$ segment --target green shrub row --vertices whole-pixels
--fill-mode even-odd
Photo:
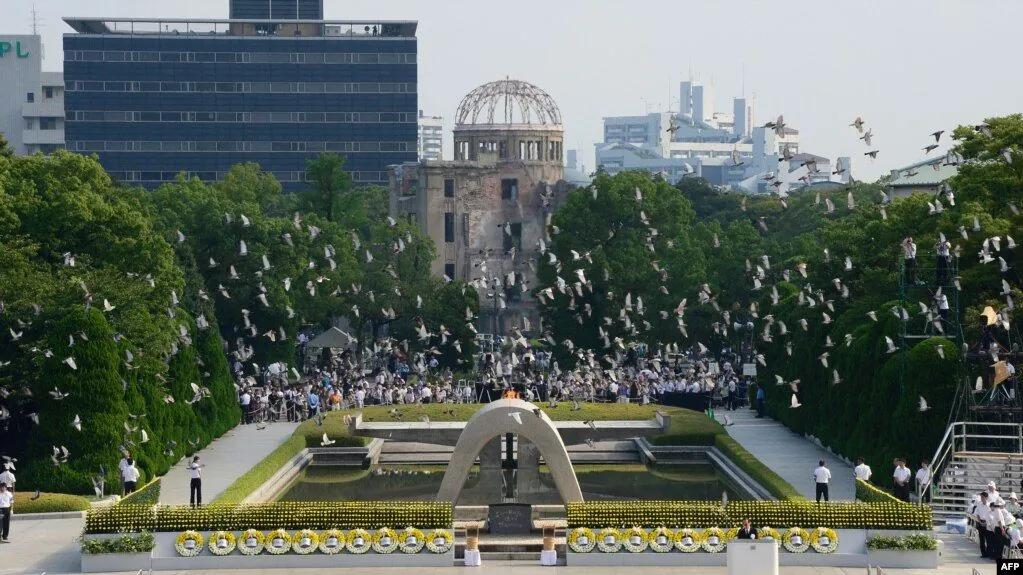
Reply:
[[[869,539],[866,544],[868,549],[875,550],[895,550],[902,551],[925,550],[937,550],[937,542],[933,537],[923,534],[912,534],[904,536],[875,536]]]
[[[452,504],[444,502],[418,501],[354,502],[282,502],[246,505],[216,504],[195,508],[188,506],[159,506],[121,505],[90,510],[86,517],[84,533],[117,533],[121,532],[202,530],[287,529],[352,529],[356,528],[377,529],[382,527],[401,528],[412,526],[419,528],[450,528],[452,524]]]
[[[137,535],[129,534],[124,534],[117,538],[111,539],[93,539],[83,538],[81,542],[81,553],[87,554],[130,553],[143,553],[152,551],[155,546],[155,538],[152,532],[143,532]]]
[[[161,493],[161,478],[156,478],[141,488],[121,499],[118,505],[155,505],[159,502],[159,498]]]
[[[38,498],[33,500],[34,494],[28,492],[18,491],[15,495],[13,506],[17,514],[83,511],[90,509],[90,502],[85,498],[80,496],[56,493],[41,493]]]
[[[805,500],[792,501],[734,501],[723,507],[703,501],[606,501],[571,503],[567,505],[568,527],[629,527],[633,526],[654,527],[660,526],[677,527],[714,527],[738,526],[744,518],[749,518],[753,524],[780,527],[809,525],[833,528],[914,529],[929,530],[933,526],[930,508],[896,503],[831,503],[819,504]]]
[[[870,483],[857,478],[855,487],[856,499],[863,502],[890,503],[901,503],[909,506],[909,504],[898,499],[888,492]]]

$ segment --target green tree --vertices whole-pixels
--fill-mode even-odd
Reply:
[[[311,207],[331,222],[335,221],[338,210],[338,200],[353,189],[353,181],[349,173],[344,170],[346,157],[330,153],[325,153],[309,160],[307,170],[307,179],[312,185],[313,189],[306,194]]]

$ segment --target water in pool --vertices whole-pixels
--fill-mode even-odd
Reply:
[[[723,491],[733,500],[744,499],[743,494],[737,490],[711,464],[691,464],[650,467],[632,464],[597,466],[579,465],[574,468],[586,500],[611,499],[662,500],[690,499],[695,500],[719,500]],[[433,466],[380,466],[368,470],[311,465],[279,499],[285,501],[361,500],[427,500],[436,497],[444,474],[444,468]],[[457,504],[462,505],[484,505],[500,502],[495,499],[535,504],[563,504],[547,469],[541,466],[538,481],[531,482],[524,476],[512,476],[512,471],[505,471],[499,476],[489,476],[485,482],[476,468],[469,476]]]

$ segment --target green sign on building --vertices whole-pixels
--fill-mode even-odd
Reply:
[[[26,58],[31,54],[23,48],[21,41],[16,41],[12,46],[12,43],[8,41],[0,41],[0,58],[3,58],[14,49],[17,58]]]

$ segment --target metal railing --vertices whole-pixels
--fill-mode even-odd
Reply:
[[[954,455],[958,453],[973,451],[984,451],[994,440],[1004,444],[1014,446],[1014,453],[1023,454],[1023,424],[995,422],[966,422],[961,421],[951,423],[948,427],[931,460],[932,482],[937,478],[941,478],[944,472],[944,468]]]

